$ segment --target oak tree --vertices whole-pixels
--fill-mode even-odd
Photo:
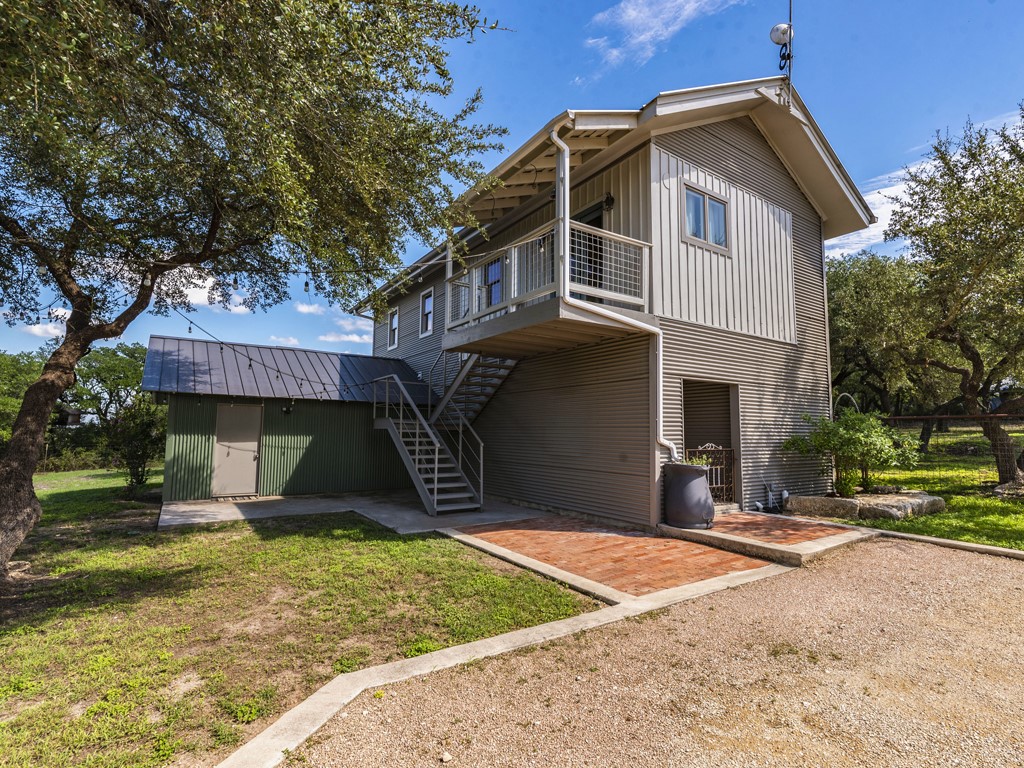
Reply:
[[[249,309],[266,308],[287,298],[289,276],[304,272],[318,292],[334,302],[351,302],[370,278],[384,276],[400,265],[399,246],[412,235],[428,242],[471,220],[456,204],[453,189],[476,182],[482,173],[476,154],[491,147],[500,130],[472,122],[480,93],[452,111],[445,106],[455,84],[447,67],[449,45],[474,39],[487,25],[476,7],[437,0],[230,0],[0,0],[0,302],[10,323],[37,322],[54,298],[67,312],[65,334],[24,396],[0,471],[0,572],[41,513],[31,483],[52,406],[74,382],[76,366],[95,341],[118,337],[144,311],[190,310],[189,289],[200,288],[222,305],[238,294]]]

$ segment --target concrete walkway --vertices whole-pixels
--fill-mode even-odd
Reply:
[[[458,513],[434,517],[427,515],[414,491],[341,494],[336,496],[272,497],[238,501],[220,501],[168,502],[162,506],[158,523],[158,529],[187,525],[194,525],[284,517],[325,514],[353,511],[401,534],[424,533],[460,525],[474,525],[509,521],[537,517],[537,512],[500,501],[488,500],[482,512]]]

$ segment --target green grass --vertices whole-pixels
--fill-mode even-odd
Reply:
[[[120,476],[112,472],[88,471],[37,476],[45,517],[15,556],[32,564],[0,590],[0,766],[163,766],[179,759],[208,765],[336,674],[574,615],[595,608],[595,602],[438,535],[400,536],[352,513],[231,524],[155,533],[156,504],[119,501]]]
[[[943,497],[947,503],[946,510],[939,514],[908,518],[900,521],[888,520],[859,521],[864,525],[884,529],[1024,550],[1024,498],[1000,498],[991,494],[998,482],[996,466],[987,441],[978,429],[955,427],[948,432],[933,434],[929,453],[923,455],[917,467],[909,470],[893,470],[879,475],[878,482],[922,490]],[[1024,436],[1019,430],[1010,431],[1019,442]]]

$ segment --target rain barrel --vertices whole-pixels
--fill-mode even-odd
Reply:
[[[663,466],[665,486],[665,514],[666,522],[669,526],[688,529],[701,528],[711,528],[715,513],[714,504],[707,479],[708,467],[697,465],[670,463]]]

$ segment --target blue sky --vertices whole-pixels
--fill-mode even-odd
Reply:
[[[994,126],[1015,118],[1024,93],[1024,2],[1010,0],[795,0],[794,82],[824,132],[882,222],[866,232],[827,244],[832,254],[879,244],[889,205],[884,195],[898,193],[901,168],[920,162],[937,130],[959,131],[967,118]],[[778,50],[767,37],[771,26],[787,17],[788,0],[504,0],[477,0],[482,11],[510,31],[489,32],[472,45],[456,44],[451,62],[458,89],[451,110],[478,86],[485,92],[479,120],[508,127],[507,147],[513,150],[563,109],[636,109],[661,91],[776,75]],[[196,322],[223,340],[369,353],[369,324],[302,292],[299,279],[292,301],[267,312],[228,311],[202,306],[193,316]],[[62,328],[58,322],[15,328],[0,326],[0,350],[32,350]],[[146,343],[150,334],[186,335],[188,323],[179,317],[144,317],[131,326],[123,340]],[[426,249],[412,243],[405,260],[417,259]],[[490,168],[502,159],[498,153],[482,159]]]

